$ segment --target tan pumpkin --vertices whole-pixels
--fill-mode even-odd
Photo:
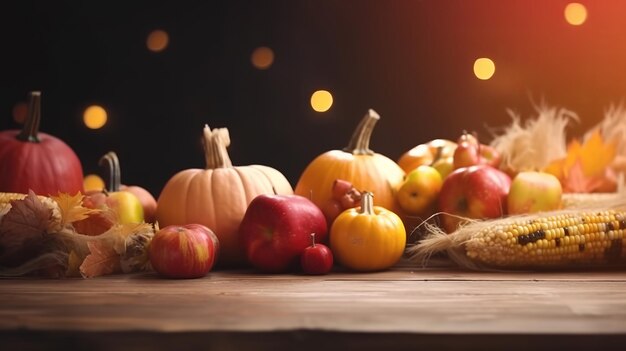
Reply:
[[[166,183],[157,201],[157,220],[161,228],[169,225],[202,224],[214,231],[220,241],[220,256],[217,263],[221,266],[239,266],[245,263],[245,256],[240,246],[238,235],[238,227],[251,200],[260,194],[293,194],[293,190],[289,182],[282,173],[273,168],[261,165],[233,166],[226,149],[230,142],[228,130],[224,128],[212,130],[205,125],[203,138],[206,164],[206,169],[188,169],[178,172]]]
[[[295,189],[296,194],[310,198],[321,209],[328,201],[332,201],[332,190],[333,182],[338,178],[352,183],[357,190],[372,192],[376,194],[375,205],[384,207],[393,210],[398,208],[395,198],[396,191],[402,183],[405,173],[393,160],[369,149],[370,138],[375,125],[380,118],[376,112],[370,109],[360,122],[353,134],[348,146],[342,150],[333,150],[325,152],[314,159],[305,169],[301,175]]]

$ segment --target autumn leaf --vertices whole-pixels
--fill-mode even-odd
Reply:
[[[98,209],[92,209],[84,207],[83,204],[84,195],[79,192],[76,195],[72,196],[66,193],[61,193],[57,196],[52,196],[52,198],[59,206],[62,217],[62,225],[64,226],[69,223],[71,223],[88,218],[92,214],[97,213]]]
[[[134,236],[148,234],[152,235],[154,232],[153,226],[149,223],[127,223],[118,225],[111,229],[109,233],[113,239],[113,247],[116,252],[121,255],[126,253],[128,243],[132,240],[129,239]]]
[[[585,143],[583,144],[578,153],[580,158],[584,175],[588,177],[601,176],[603,175],[607,167],[611,165],[616,155],[616,148],[615,143],[604,143],[603,139],[599,131],[595,131]]]
[[[121,268],[124,273],[147,270],[150,268],[150,263],[148,255],[148,249],[155,232],[153,226],[144,223],[138,226],[132,231],[130,235],[125,237],[123,251],[121,245],[117,250],[121,256]]]
[[[602,179],[598,177],[590,177],[585,175],[582,163],[579,159],[569,170],[568,175],[563,182],[563,192],[570,193],[589,193],[593,192],[601,186],[602,186]]]
[[[616,156],[616,149],[614,143],[605,143],[600,133],[596,130],[583,144],[577,140],[572,141],[568,146],[567,154],[565,158],[555,160],[543,170],[554,175],[562,182],[564,192],[573,192],[588,193],[598,191],[610,191],[615,185],[614,179],[611,179],[610,167]]]
[[[82,261],[78,254],[73,250],[69,253],[68,258],[68,266],[65,274],[69,277],[80,276],[80,266],[82,263]]]
[[[105,212],[97,212],[92,214],[87,218],[77,221],[72,224],[74,228],[78,233],[90,236],[97,236],[102,234],[111,229],[114,223],[110,216],[107,216]]]
[[[108,245],[103,241],[98,240],[88,242],[88,246],[90,253],[85,259],[79,268],[81,275],[85,278],[90,278],[115,273],[120,271],[120,255],[114,250],[112,246]]]
[[[16,265],[29,259],[39,251],[44,244],[48,226],[53,214],[51,209],[43,204],[36,194],[31,191],[24,199],[11,201],[11,208],[2,218],[0,225],[0,264],[7,265]]]

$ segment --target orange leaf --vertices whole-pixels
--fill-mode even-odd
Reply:
[[[120,271],[120,256],[113,248],[102,241],[91,241],[87,243],[90,253],[83,262],[80,267],[80,272],[83,277],[90,278],[115,273]]]
[[[57,196],[52,196],[52,199],[56,201],[59,206],[62,218],[62,225],[64,225],[88,218],[91,214],[99,212],[97,210],[84,207],[83,204],[84,194],[83,196],[79,191],[76,195],[72,196],[66,193],[61,193]]]
[[[603,183],[602,178],[598,177],[590,177],[585,175],[582,162],[579,158],[574,165],[570,168],[569,173],[562,183],[563,187],[563,191],[567,193],[590,193],[598,189]]]
[[[585,142],[579,151],[579,156],[581,161],[584,174],[589,177],[599,176],[603,176],[606,168],[610,166],[616,155],[616,147],[614,143],[605,143],[599,131],[596,130]]]

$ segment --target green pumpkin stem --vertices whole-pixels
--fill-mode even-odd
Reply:
[[[381,117],[373,110],[369,109],[356,128],[347,147],[342,150],[356,155],[371,155],[375,153],[369,149],[370,138],[375,125]]]
[[[40,124],[41,108],[41,92],[37,91],[34,91],[29,93],[29,101],[27,117],[22,130],[16,137],[17,139],[22,141],[29,142],[37,143],[40,141],[38,137],[39,128]]]
[[[358,213],[364,214],[371,215],[375,214],[374,210],[373,199],[373,193],[371,192],[363,192],[362,194],[361,201],[361,205],[360,212]]]
[[[105,190],[105,192],[116,192],[120,191],[121,181],[121,171],[120,167],[119,160],[115,152],[111,151],[101,157],[99,161],[99,165],[104,166],[109,174],[109,182],[108,186]]]
[[[228,154],[227,148],[230,144],[230,139],[228,129],[224,128],[218,128],[211,130],[208,125],[205,125],[203,132],[203,141],[206,165],[206,169],[227,168],[232,167],[232,163]]]

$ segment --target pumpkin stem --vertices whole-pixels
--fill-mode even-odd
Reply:
[[[314,247],[316,246],[315,239],[315,233],[311,233],[310,235],[311,239],[311,246]]]
[[[375,153],[368,148],[373,129],[376,123],[381,118],[373,109],[369,109],[356,128],[347,147],[342,150],[357,155],[371,155]]]
[[[37,91],[34,91],[29,93],[29,101],[27,117],[22,130],[16,137],[19,140],[27,142],[31,142],[38,143],[39,141],[38,135],[40,122],[41,110],[41,92]]]
[[[232,167],[232,163],[228,154],[227,148],[230,144],[230,139],[228,129],[224,128],[218,128],[211,130],[206,123],[203,132],[203,141],[206,165],[206,169],[227,168]]]
[[[360,213],[362,214],[373,215],[375,214],[373,206],[373,193],[371,192],[367,192],[367,191],[362,193],[361,202],[361,206]]]
[[[121,182],[121,172],[120,167],[119,160],[115,152],[111,151],[101,157],[99,161],[99,165],[104,167],[109,173],[109,183],[107,188],[108,192],[117,192],[120,190]]]

